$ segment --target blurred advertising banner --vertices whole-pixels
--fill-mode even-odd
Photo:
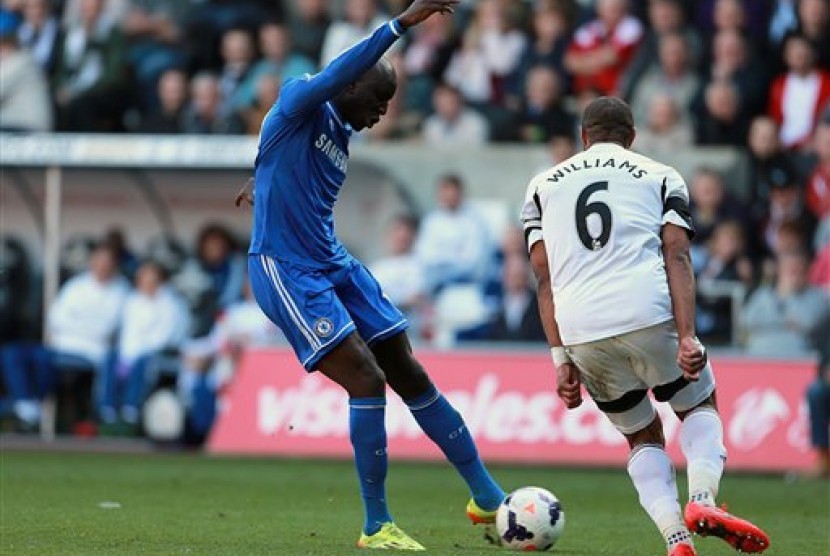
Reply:
[[[625,465],[628,451],[625,441],[588,397],[580,408],[568,412],[554,392],[554,371],[548,354],[501,351],[438,352],[422,351],[417,355],[441,390],[462,413],[486,461],[550,464]],[[269,350],[247,353],[229,390],[224,394],[222,409],[208,446],[213,453],[297,456],[351,457],[351,448],[348,438],[348,407],[345,392],[318,373],[305,374],[290,350]],[[812,462],[808,444],[809,432],[804,393],[816,372],[808,362],[764,361],[732,358],[713,361],[718,383],[718,401],[723,417],[730,469],[782,471],[808,469]],[[404,404],[390,391],[386,416],[390,454],[393,458],[430,460],[444,457],[422,433]],[[660,404],[669,450],[676,462],[683,462],[678,443],[679,423],[666,404]]]

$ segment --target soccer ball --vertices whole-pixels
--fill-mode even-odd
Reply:
[[[537,487],[523,487],[508,495],[497,510],[496,527],[502,545],[515,550],[528,551],[545,551],[553,547],[562,534],[565,523],[565,514],[557,497],[547,490]]]

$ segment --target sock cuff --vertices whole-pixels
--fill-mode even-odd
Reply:
[[[427,408],[437,401],[441,396],[441,394],[434,385],[430,385],[429,389],[424,393],[411,399],[406,401],[406,404],[411,411],[419,411]]]
[[[693,417],[713,417],[720,420],[720,415],[718,411],[714,408],[709,406],[700,406],[695,408],[688,412],[688,413],[684,419],[684,422]]]
[[[628,464],[629,466],[639,457],[643,454],[654,451],[658,451],[663,453],[667,455],[663,446],[659,444],[652,443],[648,443],[639,445],[633,448],[629,455],[629,459]]]
[[[383,409],[386,405],[386,399],[383,397],[368,397],[366,398],[349,398],[349,405],[351,409]]]

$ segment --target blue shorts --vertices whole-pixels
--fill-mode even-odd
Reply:
[[[331,270],[316,270],[304,268],[285,261],[279,261],[266,255],[252,254],[248,260],[249,276],[253,293],[264,313],[282,330],[306,371],[313,371],[318,361],[355,330],[368,345],[408,329],[409,325],[404,316],[383,293],[379,284],[367,269],[355,259],[342,268]]]

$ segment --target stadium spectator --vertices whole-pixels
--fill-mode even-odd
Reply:
[[[784,152],[780,146],[778,125],[769,116],[757,116],[751,123],[748,140],[747,149],[749,168],[747,184],[740,193],[750,204],[752,218],[757,221],[763,220],[769,208],[769,202],[773,181],[781,181],[781,175],[791,176],[795,174],[795,168],[789,154]]]
[[[578,28],[565,56],[565,66],[574,77],[573,88],[578,93],[589,88],[594,88],[605,96],[617,93],[619,79],[631,62],[644,33],[642,25],[636,18],[628,14],[629,4],[627,0],[598,0],[596,4],[597,18]]]
[[[3,373],[18,418],[32,427],[40,420],[40,401],[47,395],[53,393],[60,373],[65,369],[81,370],[92,373],[93,397],[97,397],[99,382],[119,321],[129,287],[127,282],[118,272],[116,257],[111,247],[101,243],[94,250],[89,259],[87,271],[72,278],[62,286],[56,299],[47,312],[46,346],[20,345],[4,350]],[[80,407],[92,406],[93,399],[76,399],[76,404]]]
[[[153,133],[176,134],[183,132],[183,121],[185,108],[188,102],[189,88],[188,76],[183,71],[176,69],[170,69],[163,73],[158,82],[158,90],[159,106],[151,110],[141,118],[136,131],[143,133]]]
[[[493,89],[488,62],[483,51],[480,46],[480,32],[476,26],[470,26],[463,33],[459,47],[455,50],[441,78],[460,92],[465,100],[482,105],[490,102],[493,97]]]
[[[817,55],[818,65],[826,70],[830,70],[830,7],[825,0],[801,0],[798,4],[798,28],[797,32],[807,38],[813,46],[813,50]]]
[[[817,127],[814,137],[814,146],[817,159],[815,166],[807,181],[806,198],[807,207],[817,219],[822,219],[830,216],[830,116]]]
[[[253,105],[258,96],[257,89],[263,76],[275,77],[278,83],[294,77],[300,77],[306,74],[312,74],[316,72],[316,64],[309,59],[299,54],[292,52],[292,39],[287,28],[284,24],[274,21],[270,21],[263,24],[259,30],[259,45],[263,58],[257,62],[241,84],[234,103],[236,108],[243,108]]]
[[[682,34],[667,34],[662,36],[658,44],[658,63],[648,70],[640,81],[634,85],[631,97],[631,105],[635,120],[638,125],[646,121],[649,108],[657,95],[667,95],[671,97],[680,117],[685,123],[690,120],[690,109],[701,88],[700,78],[692,71],[689,61],[689,46]]]
[[[18,21],[17,16],[4,12],[0,12],[0,131],[49,131],[52,127],[52,106],[47,82],[42,70],[30,52],[19,45],[17,31]]]
[[[542,65],[530,69],[527,75],[526,94],[520,110],[516,111],[514,117],[517,129],[516,137],[519,141],[527,143],[546,143],[555,135],[572,135],[575,124],[575,118],[563,107],[563,87],[559,76],[554,70]]]
[[[576,15],[570,3],[562,0],[541,0],[535,4],[532,18],[533,30],[532,40],[528,42],[522,55],[519,65],[511,78],[512,88],[511,93],[520,96],[524,93],[525,77],[532,67],[545,66],[557,73],[560,81],[563,85],[563,89],[567,90],[570,77],[564,66],[564,57],[570,38],[573,21]]]
[[[796,251],[779,253],[776,259],[777,278],[775,284],[760,286],[749,298],[743,310],[741,319],[746,341],[746,349],[748,354],[756,356],[779,357],[803,357],[811,352],[810,335],[828,312],[828,301],[821,290],[810,286],[807,281],[808,258],[804,252]]]
[[[278,98],[281,85],[281,80],[276,76],[264,72],[259,78],[255,90],[255,97],[250,105],[241,109],[239,115],[244,123],[246,134],[255,136],[259,134],[262,122],[265,116],[272,107]]]
[[[743,146],[746,138],[749,122],[749,116],[739,92],[733,84],[726,80],[718,80],[709,84],[704,91],[702,112],[698,112],[696,136],[698,145],[731,146],[737,147]]]
[[[816,328],[812,336],[813,344],[819,354],[819,359],[817,367],[818,372],[815,381],[809,385],[806,396],[810,426],[811,445],[816,454],[816,466],[812,475],[818,478],[830,479],[830,316],[830,311]],[[827,266],[830,268],[830,258]]]
[[[80,20],[70,24],[64,35],[55,78],[55,100],[57,105],[58,127],[59,131],[117,131],[122,129],[121,116],[127,101],[128,82],[126,77],[127,53],[125,38],[116,22],[105,17],[105,0],[80,0]]]
[[[49,348],[78,361],[82,364],[100,370],[104,363],[120,321],[129,286],[125,278],[119,274],[117,257],[112,247],[106,244],[99,244],[91,254],[88,271],[72,278],[61,288],[55,301],[49,309],[47,327]]]
[[[47,76],[51,76],[55,69],[58,55],[61,30],[59,21],[53,10],[50,0],[26,0],[23,12],[24,19],[18,31],[18,37],[21,45],[30,51]]]
[[[459,90],[448,84],[439,84],[433,93],[433,101],[434,113],[425,120],[423,128],[423,138],[430,145],[447,147],[474,146],[486,143],[489,133],[487,120],[480,114],[474,110],[465,106],[463,98]]]
[[[217,76],[207,73],[195,75],[190,84],[190,94],[191,100],[183,115],[182,129],[184,133],[195,134],[240,134],[244,132],[244,125],[240,117],[234,112],[222,113],[223,100],[220,82]]]
[[[477,282],[483,279],[487,264],[491,259],[492,246],[490,235],[482,218],[465,200],[463,182],[459,176],[450,174],[440,179],[437,191],[437,206],[423,218],[415,245],[415,254],[425,270],[428,291],[434,292],[451,283],[466,282]]]
[[[219,108],[220,113],[227,114],[239,109],[246,104],[245,92],[242,86],[246,79],[251,75],[256,53],[252,36],[247,29],[239,28],[233,28],[224,33],[221,40],[221,55],[223,64],[219,76],[219,85],[222,99]]]
[[[408,215],[399,215],[392,220],[387,233],[387,254],[370,265],[370,270],[382,287],[384,292],[407,317],[414,328],[413,336],[417,338],[424,329],[423,313],[429,302],[426,286],[425,269],[413,250],[417,233],[416,221]]]
[[[690,185],[691,211],[696,230],[692,243],[693,257],[696,250],[707,243],[718,223],[728,220],[736,220],[746,226],[746,211],[742,204],[727,192],[721,174],[709,167],[703,167],[696,170]]]
[[[703,61],[708,64],[704,69],[705,80],[708,85],[718,82],[727,82],[735,88],[740,100],[741,115],[746,118],[761,112],[765,106],[767,83],[767,72],[748,45],[745,37],[738,30],[731,29],[718,32],[712,39],[712,56]],[[735,144],[741,144],[745,138],[744,134],[740,142]]]
[[[768,209],[760,223],[764,246],[769,253],[779,253],[782,248],[782,230],[786,230],[792,236],[799,238],[794,247],[809,251],[812,237],[816,227],[816,220],[806,208],[804,201],[804,193],[803,188],[798,182],[796,175],[783,172],[775,172],[770,175],[771,181],[770,201]]]
[[[187,62],[185,43],[185,27],[193,6],[192,0],[131,0],[129,10],[123,22],[122,27],[129,42],[129,55],[138,85],[142,88],[142,100],[154,106],[158,100],[155,96],[157,83],[161,75],[168,69],[184,67]]]
[[[185,338],[189,330],[187,309],[184,303],[166,283],[166,272],[157,262],[145,261],[136,272],[135,288],[127,296],[119,325],[119,335],[115,352],[104,369],[102,384],[102,397],[98,414],[101,423],[112,430],[121,423],[133,432],[137,429],[142,406],[147,394],[147,370],[154,356],[164,350],[177,348]]]
[[[682,38],[687,50],[684,54],[685,60],[691,68],[695,68],[699,66],[702,53],[702,49],[699,35],[692,29],[686,25],[685,16],[682,5],[680,0],[653,0],[648,3],[648,15],[649,29],[642,42],[637,48],[636,53],[626,72],[622,75],[619,88],[621,96],[625,98],[631,98],[634,90],[642,78],[660,62],[660,44],[663,38],[670,35],[678,35]]]
[[[518,21],[521,16],[521,8],[515,4],[501,0],[480,0],[475,8],[475,19],[473,24],[479,34],[478,46],[486,63],[492,86],[490,101],[500,105],[504,103],[507,90],[506,80],[518,69],[522,55],[527,47],[528,39],[518,27]]]
[[[321,67],[325,66],[345,50],[367,37],[378,27],[388,20],[387,16],[378,9],[377,0],[345,0],[345,19],[333,22],[327,30],[319,63]]]
[[[244,280],[242,299],[231,304],[213,326],[206,337],[185,342],[182,347],[181,369],[177,379],[177,390],[186,411],[184,440],[186,444],[200,445],[207,438],[218,411],[218,396],[231,380],[241,357],[246,350],[285,342],[284,337],[275,326],[262,312],[253,297],[249,282]]]
[[[316,62],[320,60],[327,31],[331,23],[328,12],[327,0],[295,0],[290,3],[292,9],[289,21],[289,27],[296,53]]]
[[[811,44],[804,36],[792,35],[786,39],[784,57],[788,72],[777,77],[771,86],[768,111],[771,117],[779,124],[781,143],[785,149],[800,148],[807,144],[825,107],[830,105],[830,73],[816,67],[816,55]]]
[[[648,154],[663,154],[682,151],[691,147],[694,142],[694,134],[690,122],[682,117],[681,113],[673,98],[669,94],[659,93],[651,98],[646,119],[646,127],[639,129],[635,142],[635,150]]]
[[[431,108],[431,95],[436,84],[440,82],[444,71],[449,63],[455,44],[452,18],[444,17],[431,17],[420,26],[410,31],[411,40],[403,55],[403,71],[398,73],[398,78],[405,76],[407,83],[405,102],[405,109],[427,114]]]
[[[487,326],[483,339],[488,341],[501,342],[531,342],[544,343],[546,340],[541,322],[536,295],[531,286],[530,268],[526,256],[523,251],[521,254],[508,254],[504,262],[502,282],[504,290],[501,307]]]
[[[724,220],[716,225],[704,249],[695,251],[696,258],[693,262],[698,286],[696,321],[696,329],[699,336],[706,344],[723,344],[731,342],[733,330],[732,299],[721,294],[711,295],[706,293],[706,285],[727,282],[747,286],[751,285],[753,278],[753,266],[747,255],[745,245],[745,229],[741,222],[734,220]]]

